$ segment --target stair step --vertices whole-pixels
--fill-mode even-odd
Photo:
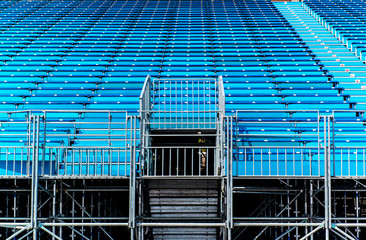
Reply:
[[[150,198],[151,197],[178,197],[183,195],[187,196],[204,197],[217,197],[218,194],[217,191],[213,190],[204,190],[203,192],[200,190],[186,189],[188,190],[180,189],[167,189],[167,191],[164,191],[160,189],[153,189],[149,191]]]
[[[220,195],[219,181],[215,180],[150,180],[148,184],[149,204],[149,210],[150,216],[158,220],[163,219],[164,223],[172,219],[173,223],[177,219],[181,219],[180,221],[192,223],[196,219],[208,218],[207,220],[216,222],[220,217],[219,213],[220,207],[220,203],[219,199]],[[199,227],[151,227],[151,233],[154,239],[200,239],[212,240],[217,238],[219,232],[219,228],[209,227],[205,228]]]
[[[153,198],[152,199],[150,195],[150,205],[161,205],[159,206],[166,205],[183,205],[187,206],[194,205],[202,205],[202,203],[196,200],[205,201],[205,204],[213,205],[217,205],[217,198],[174,198],[174,201],[172,201],[172,199]]]

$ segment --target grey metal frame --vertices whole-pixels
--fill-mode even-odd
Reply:
[[[354,132],[346,133],[333,131],[337,126],[351,122],[338,117],[345,113],[355,113],[363,115],[363,111],[335,111],[325,116],[316,111],[308,111],[315,114],[313,119],[295,123],[308,124],[316,127],[314,132],[301,134],[316,139],[317,144],[308,146],[252,146],[238,145],[238,137],[286,136],[291,138],[291,134],[276,133],[271,135],[267,133],[237,133],[237,124],[270,124],[274,121],[244,122],[240,119],[241,114],[260,112],[255,110],[238,111],[232,116],[225,116],[225,96],[221,76],[215,80],[215,106],[198,114],[216,118],[206,124],[198,123],[173,124],[168,126],[178,130],[192,130],[209,129],[214,131],[208,134],[216,137],[215,146],[180,146],[158,147],[150,146],[154,128],[161,130],[170,129],[164,121],[151,121],[155,113],[157,91],[154,80],[147,76],[140,100],[140,116],[135,116],[123,111],[30,111],[5,112],[10,115],[22,113],[25,119],[21,121],[9,121],[5,124],[22,126],[28,131],[24,134],[6,133],[2,137],[16,138],[21,137],[27,141],[14,146],[0,145],[0,152],[7,168],[1,179],[11,179],[15,182],[24,179],[30,180],[30,213],[28,217],[16,217],[17,203],[13,204],[14,217],[0,218],[0,226],[17,230],[6,238],[10,240],[16,237],[38,239],[40,231],[44,231],[53,239],[63,239],[62,227],[72,229],[73,234],[89,239],[75,227],[88,228],[98,228],[108,236],[107,227],[130,227],[130,239],[143,239],[144,227],[215,227],[224,229],[226,238],[230,240],[234,230],[262,227],[256,238],[260,238],[269,228],[282,228],[282,233],[275,239],[282,239],[294,231],[297,239],[314,239],[316,232],[325,229],[325,239],[331,239],[332,234],[345,239],[357,239],[360,235],[361,228],[366,227],[366,219],[360,214],[360,202],[363,198],[362,193],[366,191],[365,146],[353,145],[351,140],[366,136],[366,134]],[[194,223],[180,222],[146,222],[139,220],[143,203],[142,180],[158,178],[162,179],[179,178],[186,179],[191,178],[198,179],[221,179],[223,189],[221,210],[224,215],[224,221],[215,223],[209,222]],[[71,192],[58,192],[57,181],[67,179],[79,180],[92,179],[128,180],[129,216],[124,218],[114,217],[95,217],[86,211],[84,200],[80,203]],[[213,149],[215,161],[207,163],[216,165],[214,174],[196,174],[191,173],[158,175],[155,166],[144,160],[152,157],[157,148],[169,150],[174,149]],[[285,155],[289,151],[294,152],[294,158],[286,159],[290,161],[297,159],[305,161],[305,155],[310,156],[315,152],[318,159],[308,158],[310,170],[307,175],[302,163],[298,174],[286,172],[282,175],[280,172],[265,174],[261,169],[259,174],[239,174],[238,163],[240,158],[247,161],[245,152],[260,153],[263,166],[268,156],[282,149]],[[279,191],[286,193],[281,196],[282,208],[265,217],[233,217],[233,198],[239,193],[249,193],[253,191],[264,192],[268,195],[276,195]],[[81,207],[84,218],[72,217],[55,217],[51,220],[39,215],[39,211],[48,201],[52,202],[52,214],[56,213],[56,194],[61,199],[68,197],[73,203],[73,209]],[[355,205],[354,217],[340,217],[337,211],[335,194],[342,191],[346,196],[340,199],[346,202],[348,195],[354,194]],[[253,190],[247,189],[234,181],[258,179],[274,181],[284,184],[287,188],[270,189],[260,188]],[[293,207],[298,208],[300,198],[305,199],[306,211],[310,218],[301,217],[298,213],[291,214],[289,209]],[[353,182],[358,189],[333,189],[333,182],[345,179]],[[348,175],[343,174],[343,170],[335,169],[335,161],[341,161],[341,169],[344,165],[349,174],[353,166],[362,170]],[[57,118],[57,114],[73,114],[81,118],[76,122]],[[345,137],[350,140],[350,146],[337,146],[337,139]],[[308,188],[304,190],[294,188],[292,181],[303,181]],[[94,172],[80,170],[99,166],[107,171]],[[48,131],[52,128],[61,128],[66,125],[73,131]],[[53,183],[51,192],[43,186],[42,181]],[[104,139],[105,145],[92,145],[95,139]],[[41,191],[49,194],[49,199],[39,198]],[[95,115],[97,120],[83,119],[88,114]],[[20,173],[16,173],[15,161],[20,161]],[[61,169],[74,169],[79,165],[79,172],[68,172]],[[113,175],[111,169],[122,168],[125,170]],[[66,139],[63,143],[52,144],[53,139]],[[312,172],[312,162],[322,171]],[[357,120],[351,124],[363,127],[363,122]],[[71,142],[80,140],[79,146],[71,146]],[[293,113],[297,111],[285,110],[276,112]],[[188,155],[183,159],[174,159],[180,161],[189,161]],[[276,125],[289,124],[284,121],[278,121]],[[264,209],[271,205],[270,201],[264,203]],[[98,161],[84,160],[94,156]],[[357,160],[363,159],[363,164],[359,165]],[[279,158],[268,158],[276,162]],[[78,189],[75,191],[85,191],[88,189]],[[156,110],[159,114],[165,111]],[[196,133],[200,136],[207,133]],[[263,113],[271,111],[259,110]],[[344,215],[348,211],[345,206]],[[170,111],[175,114],[180,111]],[[188,113],[184,109],[181,113]]]
[[[20,229],[6,238],[10,240],[20,236],[39,240],[39,231],[44,231],[53,239],[62,239],[62,227],[72,228],[72,235],[76,234],[88,239],[83,233],[75,229],[75,227],[99,228],[105,235],[110,237],[104,227],[135,227],[134,206],[136,175],[136,170],[139,164],[136,160],[139,152],[138,143],[138,116],[128,116],[126,111],[24,111],[25,121],[11,121],[7,124],[12,125],[16,124],[24,126],[27,130],[25,146],[0,146],[0,153],[6,154],[3,158],[6,167],[3,179],[14,179],[14,184],[20,179],[30,179],[29,199],[30,209],[29,217],[16,217],[17,208],[16,203],[18,189],[14,189],[14,217],[4,219],[0,226],[7,228]],[[101,218],[93,217],[84,209],[84,196],[81,203],[76,200],[73,195],[66,192],[67,197],[71,199],[73,208],[79,206],[86,218],[65,218],[56,216],[56,196],[62,204],[62,193],[57,194],[56,183],[67,179],[85,181],[85,179],[124,179],[129,180],[129,196],[131,205],[129,218]],[[71,114],[80,116],[95,115],[100,120],[96,121],[85,120],[81,116],[80,121],[76,122],[65,119],[59,119],[57,114]],[[52,202],[53,221],[43,217],[39,217],[40,211],[48,202]],[[98,167],[103,170],[98,172],[88,171],[71,172],[61,171],[61,167],[65,168],[70,167],[74,168],[77,166],[89,169]],[[59,128],[66,126],[74,131],[59,132],[48,131],[48,127]],[[70,139],[82,139],[78,146],[70,146]],[[41,181],[47,183],[53,184],[53,191],[49,191],[46,186],[39,185]],[[104,140],[106,145],[91,145],[95,139]],[[52,146],[52,139],[68,139],[64,142]],[[42,191],[50,195],[46,201],[39,197]],[[16,170],[16,161],[20,161],[20,174]],[[13,137],[20,134],[4,134],[3,137]],[[9,116],[21,112],[7,112]],[[111,119],[118,114],[116,121]],[[57,228],[60,233],[55,233]],[[74,130],[78,128],[83,131]],[[84,189],[79,191],[89,191]]]

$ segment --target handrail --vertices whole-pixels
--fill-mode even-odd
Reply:
[[[223,83],[223,78],[220,74],[220,76],[218,76],[218,87],[219,95],[218,93],[219,103],[219,110],[221,113],[222,114],[220,118],[224,118],[223,117],[225,114],[225,93]]]
[[[149,85],[151,81],[151,77],[152,76],[148,75],[145,80],[144,83],[139,99],[140,99],[140,102],[142,100],[144,95],[146,91],[147,88],[148,90],[148,83]]]

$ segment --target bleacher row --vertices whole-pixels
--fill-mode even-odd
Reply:
[[[31,109],[116,109],[134,112],[138,109],[138,97],[144,80],[147,74],[157,78],[164,77],[186,78],[199,77],[216,77],[223,74],[227,96],[228,110],[251,108],[284,109],[324,109],[336,108],[347,109],[356,104],[348,101],[347,95],[341,94],[331,76],[270,1],[147,1],[28,1],[11,2],[2,8],[1,17],[4,24],[0,38],[0,74],[2,110]]]
[[[136,115],[139,108],[139,98],[144,81],[148,74],[153,78],[216,78],[223,75],[226,98],[226,110],[228,114],[235,114],[237,110],[289,110],[293,111],[314,110],[329,114],[333,110],[357,109],[357,102],[351,101],[349,95],[343,93],[343,89],[287,21],[269,0],[227,0],[221,1],[199,0],[151,0],[135,0],[117,1],[99,0],[83,1],[79,0],[2,1],[0,5],[0,98],[1,111],[30,110],[69,110],[75,113],[54,112],[46,118],[47,128],[41,127],[40,131],[53,132],[53,137],[41,139],[48,146],[111,146],[110,126],[101,124],[99,129],[88,128],[78,122],[98,122],[102,117],[97,114],[81,114],[76,111],[91,110],[126,110],[129,114]],[[287,126],[272,124],[272,137],[255,136],[259,132],[263,133],[262,126],[248,126],[246,122],[260,122],[261,112],[250,115],[245,115],[245,120],[238,123],[240,142],[249,142],[251,146],[271,142],[281,142],[276,135],[290,132],[289,137],[283,137],[282,141],[291,146],[302,146],[319,143],[318,138],[304,135],[307,131],[311,132],[314,126],[302,129],[296,122],[306,121],[306,113],[294,114],[288,111],[281,114],[274,113],[275,118],[284,118],[290,121]],[[29,143],[28,124],[13,124],[27,120],[27,114],[1,114],[1,130],[0,141],[2,146],[14,145],[25,146]],[[1,152],[1,158],[8,157],[7,153]],[[128,139],[126,132],[122,131],[121,135]],[[354,112],[346,117],[355,117]],[[116,132],[121,131],[117,126]]]
[[[365,55],[366,45],[366,35],[364,23],[366,10],[366,3],[363,1],[341,0],[303,0],[305,8],[315,14],[320,21],[341,41],[364,62],[366,61]]]

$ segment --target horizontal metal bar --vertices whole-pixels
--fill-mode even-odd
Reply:
[[[214,146],[208,146],[202,145],[204,146],[158,146],[144,147],[147,149],[186,149],[184,148],[189,149],[215,149],[218,147]]]
[[[308,218],[302,217],[234,217],[233,220],[236,221],[299,221],[308,220]]]
[[[223,219],[219,217],[187,217],[181,216],[183,217],[145,217],[142,219],[146,220],[160,222],[168,220],[170,221],[175,220],[173,221],[178,221],[183,219],[186,221],[190,220],[193,221],[204,221],[202,220],[209,221],[219,221]]]
[[[127,114],[128,112],[124,110],[63,110],[59,109],[61,110],[29,110],[26,112],[35,113],[46,113],[51,112],[53,113],[57,112],[62,113],[66,112],[70,113],[110,113],[108,112],[115,113],[123,113]]]
[[[293,136],[299,137],[299,136],[303,137],[308,136],[318,136],[318,134],[302,134],[304,133],[298,134],[267,134],[263,133],[265,134],[238,134],[238,136],[290,136],[288,137]],[[279,131],[281,131],[280,129]]]
[[[349,121],[345,122],[341,121],[343,122],[337,121],[336,120],[334,124],[336,125],[339,124],[351,124],[360,125],[364,125],[364,122],[362,121]]]
[[[316,146],[310,147],[312,146],[307,147],[309,146],[238,146],[239,149],[254,149],[252,148],[259,149],[291,149],[317,149],[320,148]],[[364,146],[363,148],[365,148]]]
[[[288,223],[290,222],[284,223],[262,223],[244,222],[234,222],[234,227],[289,227],[293,226],[300,227],[316,227],[322,225],[322,223]]]
[[[338,146],[335,146],[334,149],[366,149],[366,147],[364,146],[350,146],[346,147],[340,146],[336,147]],[[362,154],[361,152],[360,154]]]
[[[211,121],[197,122],[193,122],[189,121],[185,122],[167,122],[163,121],[161,122],[145,122],[146,125],[182,125],[180,124],[189,125],[208,125],[221,124],[222,122]],[[216,129],[216,125],[215,127],[210,128],[212,129]],[[206,117],[207,120],[210,117]],[[209,128],[203,128],[206,129],[211,129]]]
[[[317,110],[309,110],[303,109],[305,110],[236,110],[237,113],[242,112],[278,112],[295,113],[304,113],[311,112],[318,113],[321,111]]]
[[[122,222],[116,223],[117,222],[105,223],[94,223],[96,222],[91,223],[71,222],[72,223],[63,222],[61,223],[43,223],[42,225],[46,227],[52,226],[59,227],[67,226],[76,227],[74,226],[83,227],[128,227],[128,223],[126,222],[120,223]]]
[[[128,150],[132,147],[122,147],[104,146],[97,147],[95,146],[46,146],[43,148],[50,149],[78,149],[82,150],[86,149],[90,151],[90,150],[99,149],[104,149],[121,150]],[[32,147],[28,147],[26,148],[30,148]]]
[[[333,223],[332,225],[339,227],[348,227],[346,228],[353,227],[366,227],[366,223]]]
[[[51,121],[53,122],[46,121],[47,124],[62,124],[79,125],[89,125],[102,124],[119,125],[123,124],[127,124],[127,122],[107,122],[109,121],[102,122],[77,122],[69,121],[71,122],[63,121]]]
[[[334,134],[334,136],[366,136],[366,134]]]
[[[128,217],[57,217],[57,220],[61,220],[65,221],[70,220],[82,220],[86,221],[103,220],[107,221],[118,220],[128,220]],[[0,221],[26,221],[30,220],[30,216],[29,218],[21,217],[2,217],[1,216]],[[45,221],[50,219],[49,218],[41,217],[36,218],[41,221]]]
[[[131,176],[119,175],[114,176],[104,175],[90,175],[92,174],[84,175],[70,175],[64,174],[66,175],[47,175],[39,176],[39,179],[47,180],[60,179],[64,180],[67,179],[71,180],[84,179],[100,179],[98,180],[107,179],[121,179],[119,180],[125,179],[129,179],[130,177]],[[14,178],[16,179],[18,177],[7,176],[3,178],[5,179]],[[123,166],[124,166],[124,164],[120,165]]]
[[[20,148],[29,149],[27,148],[31,149],[33,147],[29,146],[0,146],[0,149],[4,149],[15,148]]]
[[[146,176],[137,177],[137,179],[150,179],[169,180],[173,179],[178,180],[183,179],[185,180],[190,179],[216,179],[220,180],[222,179],[226,179],[226,176],[222,175],[224,176],[204,175],[199,176],[197,175],[186,175],[170,176],[166,175],[162,176],[150,176],[144,175]]]
[[[261,175],[255,176],[251,175],[242,175],[238,176],[233,176],[233,179],[239,179],[237,180],[244,179],[280,179],[284,180],[291,179],[300,179],[317,180],[324,179],[324,177],[320,175],[305,175],[301,176],[291,175]]]
[[[102,136],[109,137],[124,137],[127,135],[123,134],[44,134],[44,136],[61,136],[70,137],[74,136],[81,137],[85,136],[98,137]],[[115,131],[115,129],[111,129],[114,131]],[[110,139],[113,140],[117,140],[115,139]],[[85,140],[87,139],[83,139],[81,140]],[[126,129],[125,131],[127,131]],[[123,138],[122,140],[124,140]]]
[[[265,121],[249,121],[251,122],[243,121],[237,121],[238,124],[244,124],[242,123],[249,124],[275,124],[273,123],[280,124],[319,124],[319,122],[315,122],[311,121],[312,122],[303,121],[299,122],[279,121],[280,122],[274,121],[267,122]]]
[[[332,220],[336,221],[340,221],[344,220],[349,221],[366,221],[366,217],[358,217],[360,218],[354,217],[332,217]],[[354,190],[355,192],[359,190]]]
[[[249,187],[251,188],[245,187],[234,187],[233,190],[236,191],[242,191],[251,192],[253,191],[260,192],[264,191],[269,192],[298,192],[303,191],[303,189],[289,188],[290,189],[280,188],[257,188]]]
[[[30,135],[26,133],[22,134],[6,134],[2,133],[1,136],[27,136]]]
[[[223,111],[217,110],[211,109],[213,110],[174,110],[176,111],[172,110],[144,110],[140,112],[147,112],[152,114],[155,113],[219,113]],[[203,116],[199,118],[209,118],[209,116]],[[213,105],[214,105],[214,103],[210,103]],[[208,104],[207,102],[206,104]]]
[[[148,222],[150,223],[137,223],[137,226],[150,227],[225,227],[225,223],[154,223]]]
[[[0,222],[0,227],[23,227],[28,225],[30,223],[20,223],[8,222],[10,223],[6,222]]]
[[[179,134],[173,133],[175,134],[145,134],[145,136],[152,136],[167,137],[171,137],[173,135],[174,137],[179,136],[187,136],[187,134],[181,134],[177,133]],[[193,134],[189,133],[190,138],[192,136],[198,136],[202,137],[211,136],[219,136],[219,134],[195,134],[197,133]],[[199,130],[199,131],[203,131],[201,130]],[[204,131],[204,128],[203,130]]]
[[[216,80],[216,78],[156,78],[158,79],[153,79],[153,82],[166,81],[183,81],[181,80],[188,81],[196,81],[200,80],[199,81],[203,80],[215,82]]]

